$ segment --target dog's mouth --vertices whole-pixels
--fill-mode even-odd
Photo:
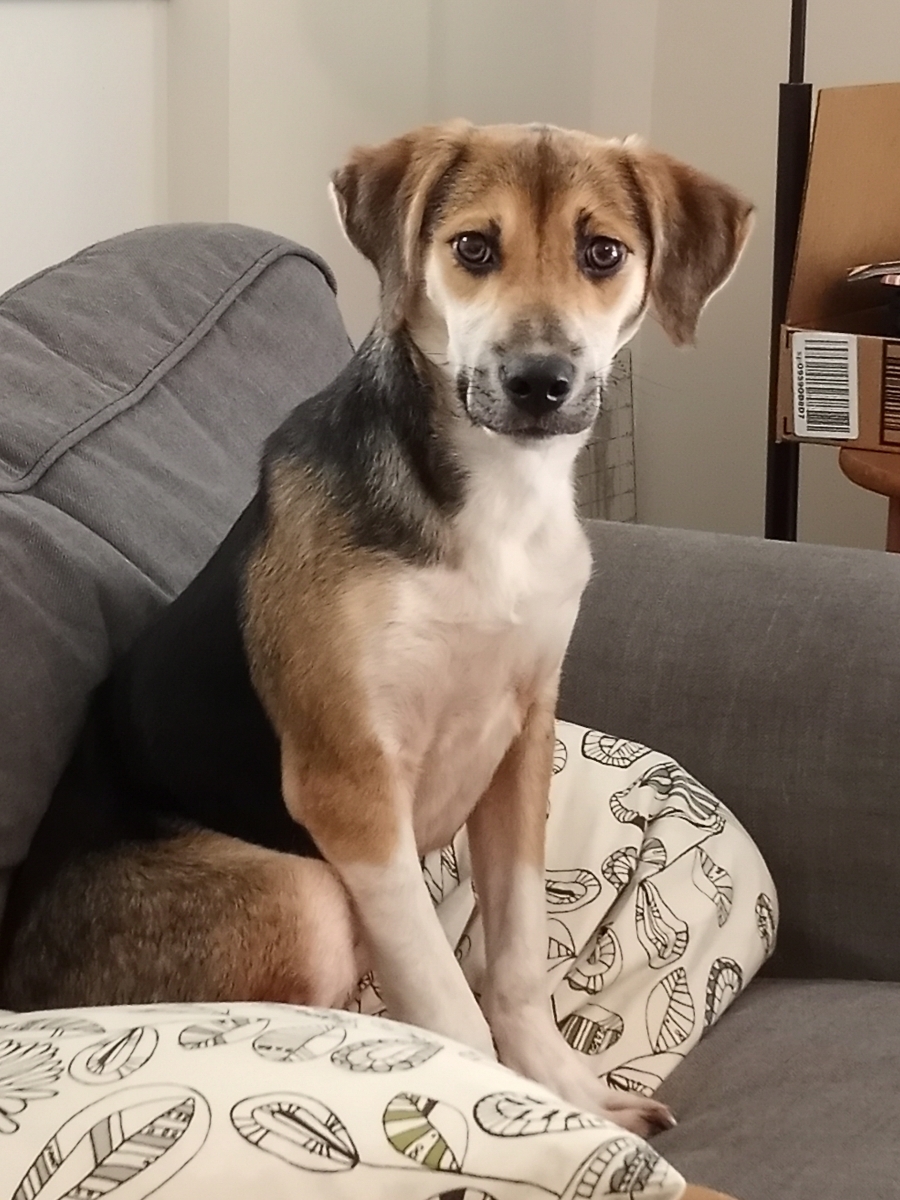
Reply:
[[[517,430],[509,435],[524,442],[535,442],[547,440],[558,435],[562,432],[566,432],[540,425],[532,425]]]
[[[600,387],[595,380],[588,381],[577,391],[568,396],[565,401],[538,413],[526,411],[514,404],[498,383],[492,384],[485,370],[460,370],[456,378],[456,393],[461,409],[472,425],[526,444],[536,444],[560,436],[581,434],[592,425],[600,409]]]

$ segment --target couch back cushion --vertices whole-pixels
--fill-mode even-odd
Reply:
[[[295,404],[325,386],[348,360],[351,348],[335,303],[331,273],[316,255],[275,235],[235,225],[174,225],[144,229],[97,245],[21,284],[0,298],[0,875],[22,859],[79,730],[89,693],[148,620],[197,573],[253,493],[261,442]]]
[[[900,780],[900,555],[596,522],[591,527],[594,567],[566,663],[559,711],[563,717],[642,742],[672,756],[723,800],[756,840],[775,879],[781,907],[778,949],[768,969],[782,975],[900,980],[896,886]]]

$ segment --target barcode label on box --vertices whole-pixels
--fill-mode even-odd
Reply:
[[[854,335],[802,332],[792,334],[794,432],[796,436],[840,440],[855,440],[858,436],[858,397],[857,340]]]
[[[883,430],[885,441],[896,444],[900,441],[900,391],[900,343],[886,343],[883,371]]]

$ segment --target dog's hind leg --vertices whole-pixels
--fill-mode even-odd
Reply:
[[[359,957],[356,921],[349,899],[335,872],[324,862],[266,850],[218,834],[198,831],[157,843],[126,846],[109,854],[93,855],[69,864],[37,899],[13,933],[0,980],[0,1005],[16,1009],[159,1002],[264,1000],[337,1007],[348,1000],[367,965]]]

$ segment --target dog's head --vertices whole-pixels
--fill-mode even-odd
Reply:
[[[617,350],[633,335],[649,305],[675,345],[691,343],[702,308],[733,271],[750,228],[752,206],[732,189],[691,168],[633,142],[612,141],[546,126],[477,127],[458,122],[423,128],[375,148],[360,148],[333,178],[335,198],[349,241],[374,264],[381,282],[383,327],[389,334],[403,328],[448,381],[452,395],[475,425],[524,439],[578,433],[589,427],[598,411],[601,387]]]

